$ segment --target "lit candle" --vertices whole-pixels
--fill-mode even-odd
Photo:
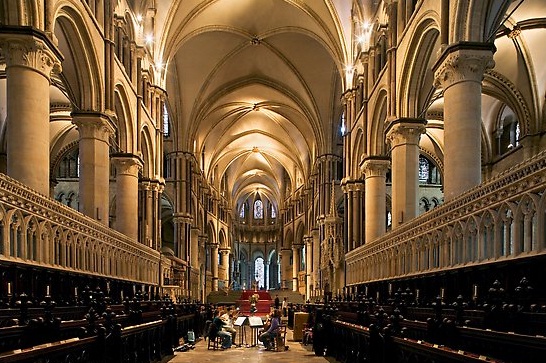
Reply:
[[[11,295],[11,284],[9,281],[7,284],[7,294],[10,295]]]

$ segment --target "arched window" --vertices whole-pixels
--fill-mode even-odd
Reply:
[[[263,205],[262,201],[258,199],[254,203],[254,219],[263,219]]]
[[[254,276],[257,283],[257,288],[265,287],[264,272],[264,262],[263,258],[259,257],[255,260],[255,272]]]
[[[420,154],[419,159],[419,184],[441,184],[441,178],[439,170],[434,163],[424,156]]]
[[[276,217],[276,211],[274,206],[272,204],[271,207],[271,211],[270,215],[272,219],[275,219]]]
[[[245,203],[243,203],[240,208],[239,215],[240,218],[243,219],[245,218]]]

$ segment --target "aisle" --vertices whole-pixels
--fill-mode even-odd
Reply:
[[[288,329],[286,337],[286,343],[289,347],[288,351],[280,352],[266,351],[262,344],[255,347],[233,347],[227,350],[207,350],[207,343],[203,338],[196,344],[195,349],[184,352],[176,352],[174,357],[163,362],[176,363],[238,363],[242,361],[252,363],[272,363],[281,362],[292,363],[297,362],[334,363],[337,361],[330,357],[320,357],[315,355],[310,345],[305,346],[300,342],[296,342],[292,340],[292,330]]]

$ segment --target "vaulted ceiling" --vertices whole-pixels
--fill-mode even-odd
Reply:
[[[219,188],[221,178],[226,178],[227,190],[232,193],[232,200],[240,202],[259,191],[277,206],[286,182],[293,188],[298,188],[310,174],[314,158],[322,153],[331,152],[333,129],[339,127],[344,60],[345,39],[350,25],[350,1],[297,0],[237,0],[235,5],[233,0],[181,1],[164,8],[162,2],[157,2],[156,22],[164,27],[163,38],[156,43],[157,57],[166,64],[165,81],[175,126],[176,148],[203,155],[203,170],[208,180]]]

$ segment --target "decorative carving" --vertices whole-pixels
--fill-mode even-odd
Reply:
[[[28,36],[15,36],[13,37],[6,37],[0,40],[0,53],[5,59],[7,67],[20,66],[35,69],[49,79],[51,72],[61,73],[61,65],[60,61],[55,54],[51,51],[46,43],[39,39]]]
[[[418,145],[421,134],[426,133],[426,122],[423,120],[415,120],[415,122],[409,122],[396,120],[396,121],[391,122],[387,129],[386,136],[390,143],[392,147],[405,144]]]
[[[543,201],[546,188],[546,150],[515,167],[500,174],[489,181],[470,190],[462,195],[399,227],[395,235],[389,234],[380,237],[372,244],[366,244],[346,254],[348,284],[364,283],[370,279],[396,278],[408,273],[422,273],[435,268],[449,268],[461,264],[472,264],[489,263],[498,258],[508,259],[517,258],[526,253],[539,254],[546,254],[546,250],[539,246],[529,246],[523,251],[505,251],[503,256],[495,255],[490,252],[486,255],[459,255],[446,259],[441,257],[432,264],[425,266],[413,266],[404,272],[381,269],[377,257],[401,252],[403,258],[409,258],[412,247],[419,243],[421,253],[430,261],[434,261],[432,255],[434,250],[435,256],[447,256],[454,243],[475,243],[477,237],[484,228],[490,231],[503,228],[503,223],[510,227],[519,219],[531,220],[544,212]],[[490,247],[485,247],[486,251],[494,251],[493,245],[499,245],[501,236],[495,236],[485,241]],[[367,266],[365,273],[358,267],[360,262]],[[523,230],[521,235],[533,232]],[[522,228],[533,228],[524,224]],[[515,240],[514,245],[520,242]]]
[[[373,177],[385,177],[389,169],[390,165],[390,161],[386,158],[380,158],[382,159],[374,158],[368,158],[363,161],[361,168],[362,173],[364,174],[366,178]]]
[[[137,157],[131,156],[116,156],[112,158],[112,159],[116,168],[117,175],[125,175],[138,176],[138,172],[142,167],[142,162]]]
[[[434,86],[438,88],[441,87],[446,89],[455,84],[461,82],[470,81],[482,83],[485,70],[489,69],[494,67],[493,55],[491,50],[465,49],[458,49],[448,54],[445,58],[440,66],[435,72],[435,79]]]

